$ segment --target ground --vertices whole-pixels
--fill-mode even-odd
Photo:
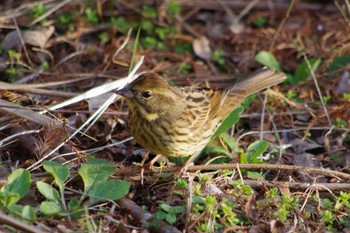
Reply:
[[[2,163],[1,167],[0,213],[1,231],[51,232],[57,229],[63,232],[324,232],[349,232],[350,226],[350,129],[350,79],[349,75],[350,53],[350,5],[349,1],[238,1],[220,0],[185,1],[179,0],[109,1],[19,1],[5,0],[0,6],[0,148]],[[262,66],[268,66],[286,74],[288,78],[285,82],[247,98],[240,109],[236,110],[222,127],[223,132],[203,150],[192,165],[178,177],[179,167],[161,157],[150,167],[149,162],[156,156],[141,147],[132,139],[127,124],[128,108],[123,99],[111,92],[125,84],[125,77],[134,72],[151,71],[164,76],[170,85],[216,88],[229,88]],[[92,116],[98,110],[101,116]]]

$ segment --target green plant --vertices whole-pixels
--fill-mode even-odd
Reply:
[[[89,199],[89,205],[93,205],[102,202],[110,200],[116,200],[122,197],[128,192],[130,186],[127,181],[115,180],[108,180],[108,177],[115,173],[115,167],[104,159],[98,159],[90,157],[88,163],[82,164],[78,172],[82,179],[84,184],[84,190],[83,194],[80,198],[80,200],[74,198],[69,201],[67,206],[64,195],[65,183],[70,174],[68,167],[52,161],[44,161],[43,163],[44,169],[50,173],[54,178],[54,183],[60,188],[58,193],[55,188],[50,185],[40,181],[36,182],[39,192],[47,199],[39,205],[42,214],[50,216],[61,216],[59,217],[69,216],[76,218],[84,213],[82,206],[83,201],[88,197]]]
[[[288,90],[286,94],[286,97],[289,99],[294,99],[298,97],[299,93],[295,91],[291,90]]]
[[[315,73],[316,71],[319,67],[321,63],[321,59],[312,58],[308,60],[308,62],[304,61],[299,65],[298,65],[294,74],[294,75],[290,73],[286,73],[288,82],[293,85],[305,80],[309,77],[311,76],[311,72]],[[255,56],[255,60],[261,64],[270,67],[274,68],[278,71],[282,71],[279,63],[274,54],[268,51],[261,51]]]
[[[339,164],[342,162],[341,155],[339,152],[335,152],[335,153],[330,154],[330,158],[333,163],[338,165]]]
[[[21,63],[22,65],[21,58],[21,54],[14,50],[8,50],[7,52],[9,56],[11,62],[11,66],[10,67],[6,69],[6,73],[8,76],[9,82],[13,83],[16,79],[18,72],[18,68]]]
[[[129,20],[125,20],[125,17],[121,16],[117,17],[111,17],[110,21],[113,26],[117,27],[118,30],[124,34],[125,33],[131,28],[137,28],[139,26],[137,22]]]
[[[98,36],[100,40],[102,45],[105,45],[108,41],[109,40],[109,36],[107,32],[103,32],[98,35]]]
[[[192,68],[191,64],[185,63],[184,63],[180,65],[180,72],[178,72],[182,75],[187,75],[190,71]]]
[[[73,198],[67,203],[65,196],[66,183],[70,173],[68,167],[52,161],[43,161],[43,168],[52,175],[54,184],[58,187],[58,192],[54,186],[41,181],[36,182],[36,186],[39,192],[46,199],[40,205],[39,209],[42,216],[53,216],[73,218],[76,219],[86,212],[83,206],[83,201],[88,198],[89,200],[89,205],[94,205],[98,203],[110,200],[117,200],[127,194],[130,186],[128,182],[120,180],[110,180],[107,178],[115,172],[115,167],[104,159],[97,159],[90,157],[88,163],[81,165],[79,172],[84,184],[84,193],[79,199]],[[36,217],[35,209],[30,206],[21,206],[16,203],[28,193],[31,183],[31,177],[29,171],[22,169],[18,169],[9,176],[8,181],[0,190],[0,208],[10,213],[28,221],[33,221]]]
[[[253,24],[257,27],[260,28],[264,28],[266,26],[267,22],[267,18],[263,16],[260,16],[256,18]]]
[[[242,153],[240,159],[241,159],[241,163],[255,164],[259,164],[263,163],[260,157],[261,157],[263,153],[267,150],[269,145],[267,141],[263,140],[258,140],[249,145],[249,146],[246,153]]]
[[[75,22],[77,18],[77,16],[76,12],[65,12],[61,14],[56,18],[58,18],[59,26],[63,28],[64,29],[68,29],[68,31],[73,32],[75,29],[74,21]]]
[[[336,231],[336,230],[333,225],[334,222],[336,218],[333,212],[329,210],[323,210],[325,211],[321,211],[320,216],[321,214],[321,219],[322,223],[326,225],[327,230],[334,232]]]
[[[5,211],[24,220],[32,222],[36,219],[36,215],[35,210],[33,207],[27,205],[23,206],[16,203],[21,199],[28,193],[31,183],[31,177],[30,173],[26,170],[22,169],[18,169],[9,175],[7,183],[1,188],[0,193],[0,208]]]
[[[211,139],[213,139],[218,136],[225,132],[229,129],[235,124],[238,122],[240,116],[244,110],[245,109],[241,106],[238,107],[230,113],[230,115],[226,118],[213,135]]]
[[[328,72],[332,72],[338,70],[339,70],[343,67],[348,65],[349,63],[350,65],[350,55],[345,54],[343,55],[342,55],[335,57],[331,64],[326,68],[327,73]]]
[[[192,48],[191,44],[187,42],[177,41],[176,40],[175,48],[174,50],[176,54],[185,54],[187,52],[191,53],[192,49]]]
[[[335,126],[341,128],[346,128],[348,125],[347,121],[339,117],[336,118]]]
[[[115,173],[115,166],[104,159],[97,159],[90,156],[88,163],[82,165],[78,172],[82,179],[84,183],[84,194],[81,198],[81,202],[86,198],[84,197],[89,197],[91,205],[102,202],[108,200],[115,200],[119,199],[128,193],[130,185],[127,181],[119,180],[113,180],[107,179]]]
[[[224,59],[225,52],[223,50],[219,49],[218,49],[213,52],[212,57],[213,61],[217,63],[221,69],[225,69],[225,57]]]
[[[36,5],[29,11],[29,15],[35,19],[43,15],[47,12],[47,9],[43,3],[40,3]],[[41,23],[46,21],[44,20],[40,21]]]
[[[255,56],[255,60],[261,64],[266,66],[269,67],[276,69],[276,71],[281,71],[280,65],[273,53],[272,53],[268,51],[261,51]]]
[[[44,71],[48,71],[50,68],[49,63],[47,61],[43,61],[40,66],[41,66],[41,69],[42,67]]]
[[[11,67],[6,69],[6,73],[8,76],[10,84],[11,83],[15,82],[18,72],[18,69],[15,67]]]
[[[178,2],[177,0],[169,0],[168,2],[168,6],[167,11],[168,15],[174,20],[176,15],[180,13],[181,11],[181,6]]]
[[[156,213],[154,215],[155,220],[154,218],[153,224],[156,224],[157,226],[157,221],[162,220],[164,220],[170,224],[173,224],[178,221],[178,217],[182,217],[184,215],[185,211],[185,207],[181,206],[172,206],[164,202],[159,205],[159,206]]]
[[[61,24],[68,24],[73,23],[76,19],[77,16],[75,12],[65,12],[61,14],[58,17],[58,22]]]
[[[21,54],[14,50],[8,50],[7,52],[10,58],[11,62],[11,64],[16,63],[20,63]]]
[[[93,25],[97,25],[99,21],[97,9],[86,8],[85,11],[85,18],[87,22],[93,24]]]
[[[228,199],[224,198],[220,198],[216,196],[205,195],[199,191],[200,187],[203,186],[198,183],[197,184],[194,192],[191,213],[192,218],[197,222],[195,228],[197,232],[213,232],[222,230],[226,227],[230,227],[241,224],[246,220],[242,215],[237,214],[239,207],[238,201],[233,201],[234,197],[243,197],[252,193],[251,187],[243,185],[241,182],[236,182],[233,184],[234,188],[230,195],[232,198]],[[211,183],[212,180],[205,181]]]
[[[150,18],[156,18],[158,14],[157,11],[158,10],[154,7],[153,6],[144,4],[142,7],[142,13],[145,17]]]
[[[272,188],[266,192],[264,196],[265,196],[264,200],[259,203],[271,210],[268,210],[270,214],[270,218],[276,218],[281,221],[286,221],[288,217],[292,217],[294,213],[293,213],[296,208],[297,210],[300,206],[300,201],[298,197],[293,195],[287,194],[280,195],[280,194],[277,188]]]
[[[345,100],[350,100],[350,93],[343,93],[342,99]]]
[[[298,82],[305,81],[309,76],[310,78],[311,74],[310,68],[311,68],[312,72],[315,73],[321,63],[321,59],[317,59],[313,58],[308,61],[311,67],[309,68],[309,67],[306,61],[303,62],[299,65],[298,66],[295,72],[294,76],[288,77],[288,80],[290,84],[294,85],[298,83]]]

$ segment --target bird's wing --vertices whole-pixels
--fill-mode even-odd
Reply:
[[[227,94],[227,90],[221,89],[194,88],[188,87],[184,87],[180,89],[186,97],[186,106],[184,110],[184,115],[186,115],[189,124],[189,128],[193,131],[201,128],[206,126],[210,121],[216,117],[219,112]]]

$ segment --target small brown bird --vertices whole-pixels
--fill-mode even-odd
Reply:
[[[186,87],[169,86],[166,80],[157,74],[151,73],[144,73],[127,86],[115,92],[126,98],[129,109],[128,125],[135,140],[142,146],[148,150],[169,157],[178,157],[189,156],[201,151],[210,140],[212,136],[222,122],[233,110],[239,106],[246,97],[254,93],[284,81],[287,77],[282,73],[275,73],[275,70],[270,68],[264,68],[259,70],[246,79],[229,89],[217,89]]]

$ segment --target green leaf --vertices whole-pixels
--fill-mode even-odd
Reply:
[[[264,180],[263,176],[258,172],[255,171],[251,172],[253,171],[248,171],[247,173],[247,177],[251,179],[260,180]]]
[[[144,19],[141,21],[141,25],[140,25],[143,30],[144,30],[149,34],[151,34],[154,29],[154,23],[153,25],[152,21]]]
[[[80,202],[76,199],[74,198],[70,200],[68,204],[68,209],[72,211],[73,210],[75,210],[80,207]]]
[[[240,163],[243,164],[247,164],[248,162],[246,154],[243,152],[241,153],[240,154]]]
[[[74,198],[70,200],[68,204],[68,209],[73,219],[76,219],[80,217],[85,213],[84,209],[81,209],[80,206],[80,202],[76,199]]]
[[[295,77],[296,82],[304,81],[305,80],[309,77],[311,76],[311,72],[305,60],[304,62],[297,67],[294,77]],[[309,63],[313,72],[315,73],[321,62],[321,59],[309,59]]]
[[[53,161],[44,161],[43,164],[44,169],[51,174],[54,178],[56,184],[57,184],[61,191],[65,190],[64,189],[64,183],[67,179],[70,173],[68,167],[57,162]]]
[[[156,18],[158,14],[158,13],[155,7],[154,7],[150,5],[146,5],[146,4],[142,6],[142,13],[147,17],[152,18]]]
[[[185,211],[185,207],[183,206],[177,206],[173,207],[175,211],[175,213],[183,213]]]
[[[170,224],[172,224],[176,222],[176,215],[172,214],[167,214],[165,220]]]
[[[166,212],[162,211],[157,211],[154,216],[156,216],[154,217],[160,220],[165,219],[165,218],[167,214]]]
[[[36,212],[34,208],[28,205],[27,205],[25,206],[24,206],[21,213],[22,217],[26,219],[31,221],[35,221],[36,217]]]
[[[144,37],[142,41],[141,40],[141,44],[146,48],[149,48],[156,45],[158,42],[158,40],[156,38],[148,36]]]
[[[348,66],[346,65],[350,64],[350,55],[341,55],[337,57],[333,59],[333,61],[326,69],[327,72],[331,72],[340,69],[341,67]]]
[[[94,184],[91,188],[87,193],[90,197],[91,205],[102,202],[106,202],[106,200],[117,200],[126,195],[129,191],[130,185],[127,181],[119,180],[109,180],[102,183]]]
[[[241,106],[239,106],[230,113],[230,114],[222,123],[213,135],[211,139],[213,139],[218,136],[224,132],[225,132],[235,124],[238,122],[239,118],[239,117],[244,110],[245,109]]]
[[[267,141],[263,140],[258,140],[253,143],[248,147],[246,156],[247,158],[247,162],[250,164],[261,163],[261,161],[257,158],[259,157],[266,151],[269,145]]]
[[[111,200],[115,200],[119,199],[127,194],[131,185],[128,182],[119,180],[108,180],[109,177],[115,173],[115,166],[109,162],[105,159],[98,159],[91,157],[87,164],[83,164],[79,170],[79,173],[83,180],[84,184],[84,192],[91,197],[91,205],[102,201]]]
[[[41,181],[37,181],[39,182],[36,182],[37,187],[39,191],[47,200],[52,201],[58,204],[60,204],[60,197],[58,191],[55,189],[50,185]]]
[[[229,134],[226,132],[225,132],[221,134],[220,137],[221,139],[229,149],[231,151],[233,150],[235,145],[236,145],[236,141],[235,141],[234,137],[233,137]]]
[[[160,206],[160,208],[169,213],[170,212],[172,211],[172,206],[168,205],[170,204],[164,203],[162,203],[158,206]]]
[[[18,194],[20,198],[23,198],[24,196],[29,190],[31,183],[31,176],[29,172],[27,170],[23,169],[17,169],[17,170],[13,172],[9,175],[7,184],[6,184],[1,188],[1,192],[10,193],[14,193]]]
[[[40,209],[41,213],[48,216],[55,215],[61,212],[62,211],[61,206],[54,202],[49,201],[45,201],[40,204]]]
[[[268,51],[261,51],[255,56],[255,60],[261,64],[275,69],[277,72],[281,71],[280,65],[273,53],[272,53]]]
[[[249,195],[255,192],[253,190],[250,186],[246,185],[243,185],[243,183],[240,187],[246,195]],[[248,173],[249,175],[249,172]]]
[[[106,159],[102,159],[90,158],[87,164],[82,164],[80,168],[78,174],[82,177],[84,184],[84,191],[85,193],[89,193],[89,189],[93,186],[103,182],[107,181],[108,178],[115,173],[116,169],[113,164],[109,163]]]
[[[261,17],[257,17],[253,23],[255,23],[253,24],[259,28],[263,28],[266,24],[267,22],[267,18],[263,16],[259,16]]]
[[[176,181],[176,185],[180,188],[187,189],[188,188],[188,184],[186,180],[184,179],[177,179]]]
[[[207,148],[206,146],[205,153],[207,154],[211,154],[224,155],[231,158],[232,156],[226,149],[221,146],[208,146]]]
[[[20,195],[18,193],[8,192],[0,192],[0,207],[3,206],[8,207],[12,206],[20,200]]]
[[[171,15],[175,15],[180,13],[181,9],[181,5],[179,4],[177,0],[169,0],[168,2],[168,6],[167,13]]]

